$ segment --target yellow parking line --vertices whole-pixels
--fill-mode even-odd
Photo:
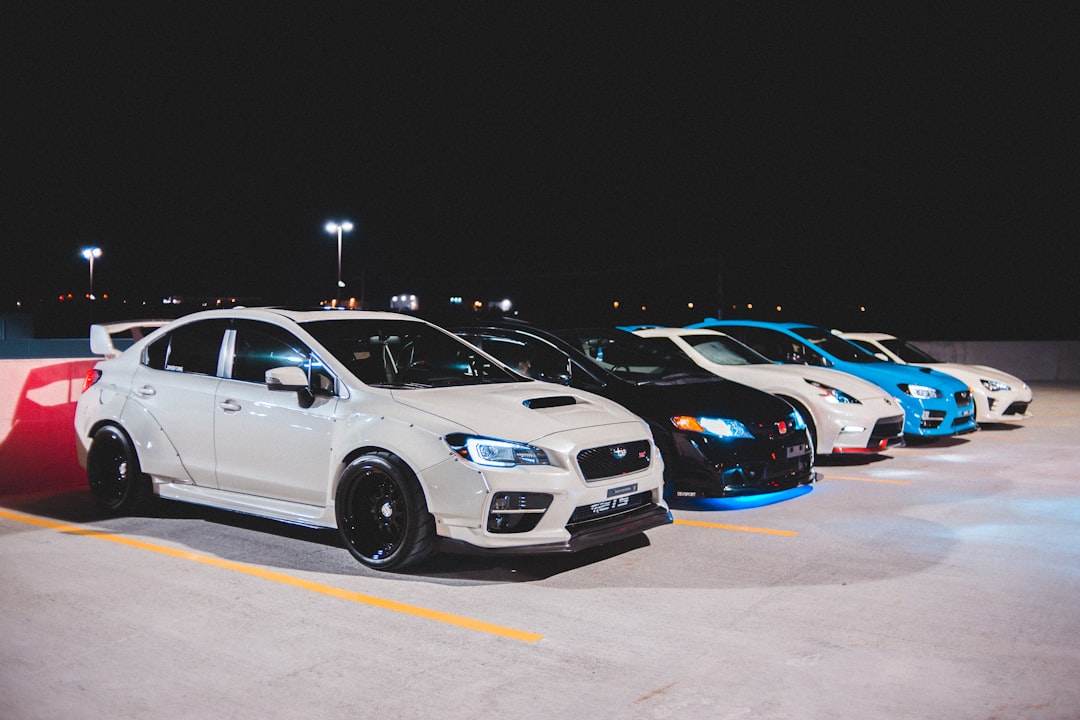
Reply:
[[[742,526],[713,523],[698,521],[685,520],[676,518],[673,522],[678,525],[684,525],[747,532],[768,534],[786,536],[798,536],[797,532]]]
[[[830,475],[826,475],[824,479],[831,480],[844,480],[866,482],[881,483],[905,485],[910,485],[911,481],[876,478]]]
[[[544,638],[540,635],[488,623],[461,616],[349,591],[320,583],[253,566],[138,540],[95,529],[58,523],[32,516],[13,513],[0,509],[0,517],[19,522],[51,529],[66,533],[96,538],[135,548],[233,571],[324,595],[440,622],[523,642],[534,642]]]

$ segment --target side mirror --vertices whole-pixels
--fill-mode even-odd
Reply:
[[[265,374],[265,380],[267,388],[272,391],[287,391],[296,392],[299,404],[303,408],[310,408],[314,402],[314,395],[309,386],[307,376],[303,369],[293,366],[287,366],[268,369]]]

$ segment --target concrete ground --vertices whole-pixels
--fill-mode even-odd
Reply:
[[[379,574],[356,564],[329,534],[165,502],[152,517],[105,519],[94,512],[84,491],[0,496],[0,719],[235,718],[810,718],[1077,719],[1080,707],[1080,384],[1036,384],[1032,419],[1021,425],[988,427],[977,434],[894,450],[882,457],[821,463],[824,479],[811,491],[767,506],[678,506],[675,524],[650,531],[638,541],[576,557],[500,559],[442,555],[408,575]]]

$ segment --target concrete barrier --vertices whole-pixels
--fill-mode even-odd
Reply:
[[[1013,341],[911,341],[917,346],[941,361],[990,366],[1012,374],[1028,382],[1037,381],[1080,381],[1080,341],[1047,341],[1035,342]]]

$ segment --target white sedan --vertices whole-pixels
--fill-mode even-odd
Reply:
[[[904,415],[902,408],[878,386],[841,371],[800,365],[776,364],[724,333],[706,329],[668,328],[641,328],[634,331],[637,335],[674,346],[699,366],[725,378],[777,395],[792,405],[804,418],[818,454],[841,453],[871,453],[884,451],[888,446],[902,444]]]
[[[121,353],[103,325],[91,328],[91,350],[106,356],[88,374],[74,417],[80,455],[94,500],[109,513],[138,511],[156,495],[310,526],[337,528],[347,549],[364,565],[393,571],[418,563],[444,541],[515,553],[572,551],[634,535],[672,520],[662,497],[663,464],[646,423],[619,405],[587,392],[525,378],[456,336],[421,320],[393,313],[237,309],[199,312],[162,326]]]
[[[975,420],[980,423],[995,423],[1021,421],[1031,417],[1028,409],[1033,397],[1032,389],[1021,379],[1003,371],[988,366],[941,362],[916,346],[889,334],[875,333],[837,332],[841,336],[881,359],[890,362],[930,367],[953,376],[970,387],[975,404]]]

